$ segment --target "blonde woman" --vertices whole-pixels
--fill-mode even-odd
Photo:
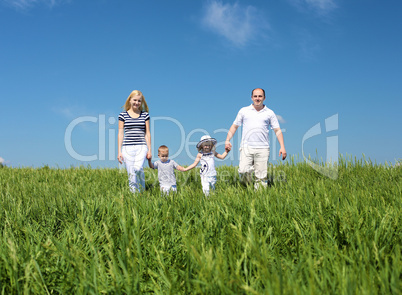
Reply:
[[[134,193],[140,192],[145,189],[145,177],[143,167],[146,158],[151,159],[151,145],[150,122],[149,110],[142,92],[138,90],[133,90],[127,99],[124,106],[125,111],[121,112],[118,117],[119,121],[118,144],[118,161],[122,164],[124,161],[128,173],[130,190]]]

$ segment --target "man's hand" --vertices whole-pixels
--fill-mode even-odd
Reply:
[[[279,156],[283,155],[282,156],[282,160],[285,160],[287,156],[287,152],[286,152],[285,148],[281,148],[279,152]]]
[[[232,147],[232,143],[231,145],[230,141],[226,141],[225,144],[225,150],[226,152],[230,152]]]

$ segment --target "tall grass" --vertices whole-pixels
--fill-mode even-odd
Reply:
[[[93,169],[86,167],[65,169],[4,167],[0,169],[0,290],[1,294],[138,294],[146,293],[173,294],[402,294],[402,260],[401,255],[402,235],[401,168],[374,164],[368,161],[341,159],[338,169],[338,179],[332,180],[322,175],[303,163],[280,165],[270,171],[272,183],[269,188],[256,191],[251,187],[244,187],[239,184],[235,167],[219,167],[217,189],[208,199],[203,196],[197,171],[177,173],[178,193],[161,197],[156,179],[156,171],[147,170],[147,189],[142,195],[134,195],[129,192],[126,174],[117,169]]]

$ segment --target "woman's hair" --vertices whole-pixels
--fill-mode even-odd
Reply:
[[[127,112],[131,107],[130,99],[134,96],[140,95],[141,97],[142,103],[140,109],[142,111],[149,112],[149,109],[144,96],[143,96],[142,92],[138,90],[135,90],[131,92],[124,105],[123,107]]]

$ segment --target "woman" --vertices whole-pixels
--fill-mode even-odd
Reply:
[[[133,193],[140,192],[145,189],[145,177],[143,167],[144,161],[151,158],[151,150],[150,119],[148,107],[142,92],[138,90],[133,90],[127,99],[124,106],[125,111],[119,114],[118,150],[118,161],[122,164],[124,161],[129,178],[129,183],[130,189]]]

